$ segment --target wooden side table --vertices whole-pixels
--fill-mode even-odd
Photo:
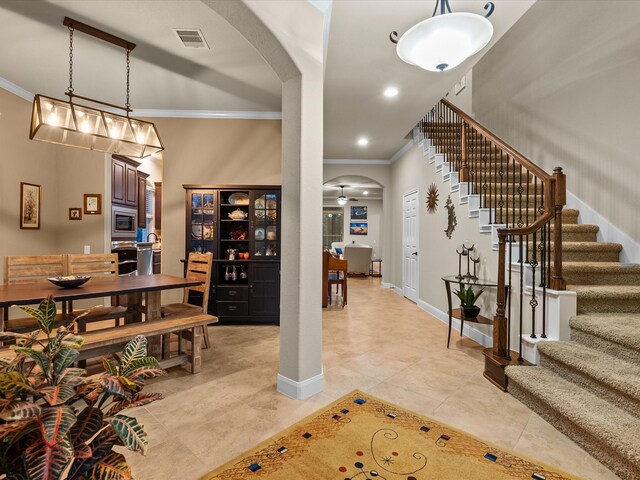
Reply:
[[[461,324],[460,331],[460,335],[463,336],[464,322],[493,325],[493,320],[479,315],[475,318],[469,318],[464,316],[461,308],[452,308],[452,299],[451,284],[453,283],[459,286],[474,286],[488,288],[498,288],[497,282],[490,280],[483,279],[459,278],[456,276],[446,276],[441,278],[444,282],[447,295],[449,324],[448,322],[448,334],[447,347],[449,349],[452,326],[452,318],[460,319]],[[508,284],[505,288],[505,298],[508,298],[509,292]]]
[[[382,259],[373,259],[371,260],[370,271],[370,276],[373,277],[382,277]],[[377,274],[375,269],[374,268],[374,263],[378,263],[378,267]]]

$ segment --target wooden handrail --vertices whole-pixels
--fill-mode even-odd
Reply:
[[[524,264],[530,265],[533,291],[529,305],[532,310],[531,335],[545,338],[546,288],[564,290],[566,286],[562,274],[562,214],[566,199],[566,180],[561,168],[556,168],[552,175],[546,172],[500,138],[447,100],[443,99],[419,124],[422,133],[431,133],[431,141],[437,152],[444,153],[452,171],[458,171],[458,181],[468,183],[468,193],[480,197],[479,208],[489,208],[488,223],[497,227],[499,255],[497,301],[494,321],[492,358],[504,358],[498,370],[512,361],[510,344],[511,328],[519,328],[518,362],[522,362],[523,304],[523,292]],[[510,264],[514,245],[519,248],[518,260],[520,271],[519,323],[510,318],[511,305],[507,298],[512,286]],[[538,277],[542,288],[542,332],[536,332],[536,318]],[[485,376],[505,387],[495,375],[495,368],[485,368]],[[555,246],[551,249],[552,240]]]
[[[479,132],[510,156],[514,158],[524,167],[537,176],[543,179],[551,179],[553,177],[541,168],[530,161],[522,154],[509,145],[494,133],[484,127],[471,117],[454,105],[445,99],[441,99],[442,103],[453,111],[462,118],[467,123],[471,125]]]

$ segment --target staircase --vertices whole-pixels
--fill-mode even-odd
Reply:
[[[542,341],[538,343],[539,365],[530,366],[514,361],[507,339],[506,371],[509,393],[527,405],[625,480],[640,480],[640,266],[620,264],[619,260],[622,245],[597,241],[599,226],[578,224],[579,210],[562,209],[561,222],[550,221],[542,228],[530,233],[502,236],[506,246],[501,255],[510,249],[514,264],[519,261],[518,251],[523,251],[526,268],[536,276],[536,286],[542,286],[542,295],[537,297],[534,289],[533,319],[536,307],[543,302],[547,287],[551,287],[551,275],[560,272],[568,288],[577,293],[577,315],[570,320],[571,341]],[[451,191],[460,191],[460,202],[469,204],[469,217],[478,217],[480,231],[492,234],[495,249],[500,245],[499,232],[508,229],[527,229],[548,209],[549,193],[543,191],[541,178],[515,162],[510,154],[488,138],[487,131],[443,100],[416,128],[413,136],[423,143],[425,155],[451,184]],[[533,333],[545,338],[544,323],[542,333],[532,328]],[[509,319],[507,330],[514,328],[515,319]],[[556,241],[560,246],[560,255],[556,255]],[[561,224],[561,236],[554,230]]]

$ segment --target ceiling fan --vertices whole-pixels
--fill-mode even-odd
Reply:
[[[356,198],[349,198],[344,195],[344,190],[345,186],[344,185],[340,185],[341,193],[339,197],[338,195],[337,201],[340,206],[345,206],[348,201],[355,202],[360,201]]]

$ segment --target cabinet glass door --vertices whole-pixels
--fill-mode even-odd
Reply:
[[[202,253],[210,252],[215,254],[214,249],[216,208],[215,207],[215,194],[210,191],[191,191],[190,196],[190,201],[191,239],[189,252]]]
[[[273,191],[260,191],[254,193],[253,200],[253,228],[252,237],[254,257],[279,257],[280,253],[279,209],[280,197],[280,193]]]

